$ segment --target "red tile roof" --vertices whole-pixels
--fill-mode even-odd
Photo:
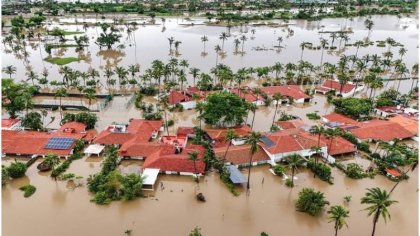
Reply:
[[[190,144],[188,144],[181,153],[177,154],[172,153],[168,152],[168,148],[159,150],[159,151],[152,154],[148,157],[146,159],[143,166],[145,168],[157,168],[161,171],[186,172],[193,173],[196,171],[202,174],[205,172],[204,154],[205,150],[202,146]],[[192,152],[195,151],[199,151],[198,159],[196,162],[196,170],[194,168],[194,162],[188,159],[189,157],[188,153]]]
[[[182,135],[187,136],[185,135],[193,134],[194,132],[194,128],[192,127],[178,127],[177,132],[176,131],[177,135]]]
[[[191,97],[194,94],[198,95],[201,98],[205,98],[207,96],[208,92],[204,91],[202,91],[197,87],[189,87],[186,89],[186,93],[188,93]]]
[[[60,156],[68,156],[73,148],[75,144],[74,144],[69,148],[65,150],[47,149],[44,148],[45,146],[51,138],[55,138],[66,137],[76,139],[84,139],[88,141],[88,139],[85,139],[88,135],[94,134],[97,132],[94,130],[85,131],[85,125],[81,123],[75,122],[71,122],[66,124],[65,124],[56,131],[50,132],[28,131],[12,131],[2,130],[2,153],[7,154],[35,155],[43,155],[51,153],[56,154]]]
[[[397,170],[393,168],[389,168],[385,169],[386,172],[391,175],[395,177],[400,177],[401,175],[401,173]]]
[[[261,101],[265,99],[260,95],[255,95],[250,87],[242,87],[241,89],[237,88],[231,88],[227,89],[232,93],[235,94],[240,97],[244,99],[249,102]]]
[[[306,125],[304,123],[303,121],[299,119],[294,119],[296,120],[282,121],[278,121],[274,123],[282,130],[284,130],[291,129],[300,128]]]
[[[322,141],[327,144],[328,152],[328,154],[334,156],[334,155],[345,154],[355,152],[357,151],[357,147],[353,144],[345,139],[339,136],[335,136],[333,139],[324,137],[322,134],[321,139]]]
[[[96,143],[108,145],[115,144],[121,145],[127,142],[132,139],[134,139],[138,142],[148,142],[152,135],[152,133],[159,130],[163,123],[163,120],[150,120],[136,119],[132,119],[129,124],[126,131],[121,133],[116,132],[112,132],[108,129],[104,130],[105,131],[100,132],[93,142]]]
[[[331,113],[327,115],[325,115],[322,117],[328,120],[328,122],[336,122],[340,123],[344,125],[351,125],[359,123],[357,121],[350,118],[346,116],[336,113]]]
[[[262,87],[261,90],[265,93],[270,96],[272,96],[276,93],[280,93],[283,96],[290,97],[296,100],[301,99],[312,98],[306,94],[301,90],[299,86],[295,85],[287,85],[285,86],[274,86]]]
[[[391,141],[395,139],[404,139],[412,137],[413,135],[412,133],[404,128],[400,125],[396,123],[388,121],[382,120],[370,120],[363,122],[359,122],[356,127],[357,128],[352,128],[347,131],[349,131],[358,138],[362,140],[370,139],[377,140],[387,141]]]
[[[2,122],[1,127],[4,128],[10,128],[17,123],[20,122],[20,119],[16,118],[17,119],[8,118],[10,119],[2,119]]]
[[[417,135],[418,134],[419,124],[418,120],[411,118],[413,117],[409,117],[402,115],[397,115],[388,119],[390,120],[388,121],[396,123],[400,125],[406,129],[406,130],[410,131],[413,135]]]
[[[272,154],[285,153],[289,152],[305,150],[310,149],[313,147],[318,146],[318,139],[316,135],[313,135],[301,129],[288,129],[290,130],[285,130],[267,134],[266,137],[272,141],[273,145],[270,147],[263,143],[261,145],[263,148]],[[320,143],[320,147],[324,147],[327,146],[326,143],[321,140]]]
[[[235,134],[239,136],[237,137],[244,137],[248,135],[252,131],[250,127],[246,125],[242,125],[242,126],[233,127],[229,128],[223,128],[205,129],[205,130],[210,137],[211,138],[214,140],[222,141],[225,139],[227,132],[228,129],[234,130]]]
[[[119,154],[122,156],[137,157],[147,157],[156,152],[160,151],[160,149],[164,146],[160,143],[148,142],[137,143],[133,140],[131,140],[123,144],[119,150]],[[172,149],[174,148],[171,145]]]
[[[334,90],[337,92],[340,92],[341,85],[338,81],[332,80],[326,80],[320,87],[321,89],[325,89]],[[342,93],[348,93],[352,91],[355,87],[355,85],[346,83],[346,84],[343,85],[342,89]]]
[[[192,98],[188,96],[183,94],[183,93],[176,91],[171,91],[168,96],[168,101],[170,105],[174,105],[183,102],[185,102],[193,100]]]
[[[247,144],[243,145],[235,146],[231,145],[228,152],[226,156],[226,162],[229,162],[233,164],[233,165],[248,164],[250,160],[250,145]],[[266,161],[271,159],[268,156],[265,152],[261,147],[258,147],[257,151],[253,156],[252,162]],[[215,148],[213,149],[216,157],[222,160],[224,157],[225,153],[227,149],[226,147],[218,147],[220,148]]]

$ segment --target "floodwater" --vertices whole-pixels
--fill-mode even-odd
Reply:
[[[200,18],[193,18],[191,22],[180,18],[168,18],[164,24],[158,18],[155,25],[139,25],[129,36],[124,25],[118,25],[122,35],[121,42],[115,46],[113,50],[101,50],[94,42],[102,30],[98,27],[91,26],[85,31],[81,25],[68,24],[74,22],[75,18],[58,18],[46,27],[51,29],[57,26],[63,29],[73,31],[84,31],[90,40],[90,45],[83,51],[78,53],[72,48],[53,49],[53,56],[67,57],[72,56],[80,56],[86,60],[67,64],[72,68],[83,72],[90,68],[94,68],[100,71],[102,76],[100,80],[104,84],[103,69],[118,66],[128,67],[133,64],[141,64],[141,75],[149,67],[152,61],[157,59],[168,62],[171,57],[188,60],[190,67],[196,67],[207,74],[216,64],[216,56],[220,63],[228,65],[235,71],[242,67],[272,66],[277,62],[286,63],[290,62],[295,63],[299,61],[301,53],[300,44],[304,41],[319,45],[319,38],[324,37],[332,44],[328,34],[322,34],[321,31],[335,31],[345,29],[354,31],[350,36],[348,43],[366,39],[368,32],[364,26],[364,16],[351,19],[325,19],[318,22],[311,22],[296,20],[290,21],[288,27],[250,26],[238,26],[230,29],[230,36],[224,43],[225,54],[221,56],[215,53],[214,48],[218,43],[221,47],[220,33],[229,31],[226,27],[200,25],[206,19]],[[370,34],[371,41],[383,40],[390,36],[402,44],[408,50],[403,59],[409,68],[418,61],[418,19],[414,16],[399,19],[395,16],[372,16],[375,26]],[[17,72],[14,77],[18,80],[26,80],[26,73],[28,68],[39,74],[46,68],[49,72],[49,80],[62,81],[62,75],[58,73],[60,66],[51,64],[42,60],[47,54],[44,49],[45,43],[34,39],[27,48],[29,55],[26,63],[21,54],[17,55],[10,50],[9,46],[2,45],[2,61],[7,62],[5,66],[10,64],[17,67]],[[357,47],[347,47],[340,51],[328,52],[324,53],[324,62],[336,63],[340,55],[354,55]],[[321,50],[313,50],[305,49],[303,59],[315,65],[320,65]],[[375,45],[359,49],[358,57],[368,54],[375,54],[382,55],[389,47],[380,48]],[[248,39],[244,44],[244,50],[245,54],[235,53],[234,39],[244,34]],[[169,36],[182,42],[178,51],[180,55],[170,54],[168,40]],[[203,46],[201,38],[204,34],[209,38],[206,47],[207,56],[202,56]],[[96,20],[94,16],[84,18],[80,16],[76,19],[80,22],[104,21],[100,19]],[[282,50],[275,49],[278,37],[283,37]],[[399,47],[392,47],[391,51],[396,59],[400,57],[398,53]],[[335,47],[341,44],[343,49],[344,43],[337,39],[334,43]],[[287,28],[294,30],[294,35],[288,35]],[[70,40],[67,44],[72,44],[73,35],[65,37]],[[267,50],[254,51],[258,46]],[[188,75],[189,84],[192,84],[192,77]],[[145,20],[134,19],[140,24]],[[197,25],[191,26],[185,26],[192,22]],[[128,18],[126,22],[133,21]],[[120,45],[125,48],[115,47]],[[273,21],[279,23],[283,21]]]
[[[334,186],[321,181],[304,169],[297,174],[296,187],[292,189],[285,186],[281,178],[273,175],[268,170],[268,166],[253,167],[251,175],[251,194],[247,197],[242,188],[238,188],[241,193],[240,197],[234,197],[223,184],[216,173],[210,173],[199,183],[199,191],[205,195],[207,202],[201,203],[195,200],[197,185],[190,177],[180,176],[159,175],[156,187],[162,182],[165,190],[158,189],[153,193],[144,192],[151,197],[137,199],[130,202],[114,202],[107,206],[99,206],[89,202],[91,196],[85,187],[72,188],[65,182],[51,180],[47,174],[38,173],[35,162],[27,172],[27,177],[12,181],[2,189],[3,213],[3,235],[23,236],[28,235],[102,235],[106,236],[124,235],[124,231],[128,229],[132,230],[132,235],[185,235],[196,226],[201,227],[203,235],[259,235],[263,230],[270,235],[333,235],[333,224],[329,223],[325,212],[316,217],[295,211],[294,205],[299,191],[304,187],[311,187],[324,193],[331,205],[344,204],[350,209],[350,217],[347,221],[349,228],[343,228],[339,235],[368,235],[371,231],[372,219],[368,218],[360,201],[366,188],[378,186],[390,190],[394,183],[379,175],[374,179],[354,180],[347,178],[339,170],[333,169]],[[401,183],[391,197],[399,202],[390,208],[392,220],[385,224],[381,218],[377,228],[377,235],[402,235],[409,236],[418,234],[418,218],[417,211],[418,197],[417,186],[418,180],[417,171],[410,174],[411,178],[406,182]],[[99,158],[85,158],[73,162],[67,172],[85,177],[99,170]],[[29,183],[37,187],[36,193],[25,200],[19,187]],[[343,198],[349,194],[353,198],[348,205],[343,202]]]
[[[349,227],[341,230],[339,235],[370,235],[373,220],[367,217],[360,202],[366,188],[378,186],[390,190],[394,183],[380,175],[373,179],[353,180],[346,177],[338,169],[333,169],[334,186],[323,182],[305,170],[299,171],[295,189],[286,188],[281,178],[272,175],[266,166],[252,168],[251,193],[248,197],[240,186],[241,196],[235,198],[220,180],[217,174],[211,172],[200,181],[199,189],[205,196],[208,202],[200,203],[195,200],[197,185],[190,177],[159,175],[157,187],[162,181],[166,189],[153,192],[144,192],[147,197],[128,202],[114,202],[107,206],[99,206],[88,201],[91,197],[85,185],[74,189],[72,184],[50,179],[48,173],[39,173],[36,167],[40,160],[29,168],[24,178],[13,180],[2,189],[3,221],[3,235],[9,236],[34,235],[123,235],[126,230],[132,230],[132,235],[185,235],[196,226],[202,228],[203,235],[259,235],[263,230],[270,235],[333,235],[333,224],[329,223],[325,212],[316,218],[295,211],[294,205],[298,192],[304,187],[311,187],[323,192],[332,205],[344,204],[343,197],[351,194],[352,200],[347,206],[350,210]],[[99,47],[93,43],[83,52],[89,60],[68,64],[72,68],[85,71],[90,67],[101,70],[106,67],[123,66],[139,63],[143,73],[154,59],[169,60],[169,46],[167,38],[172,36],[181,42],[179,59],[187,59],[191,66],[207,72],[215,65],[216,57],[213,47],[221,43],[218,37],[220,33],[226,31],[225,27],[199,25],[195,26],[184,26],[177,24],[186,22],[172,17],[166,21],[163,32],[163,25],[140,26],[130,38],[125,33],[122,43],[127,47],[116,52],[99,52]],[[299,44],[303,40],[317,44],[320,35],[317,30],[339,30],[345,25],[352,28],[354,32],[349,43],[363,39],[368,34],[363,25],[364,18],[356,18],[352,21],[343,19],[326,19],[319,22],[292,21],[289,27],[295,31],[294,35],[288,38],[284,28],[255,27],[255,36],[251,32],[252,27],[235,27],[231,29],[232,37],[225,42],[226,58],[219,57],[219,62],[237,69],[241,67],[272,65],[276,62],[297,62],[300,58]],[[390,208],[392,220],[386,224],[381,219],[377,228],[377,235],[400,235],[409,236],[418,234],[418,172],[414,171],[409,180],[400,184],[391,197],[399,202]],[[418,31],[418,19],[386,16],[374,16],[375,27],[371,34],[371,40],[383,40],[389,36],[404,44],[408,52],[404,57],[409,69],[418,59],[417,45]],[[58,72],[59,67],[40,60],[47,56],[43,48],[36,48],[38,43],[34,41],[34,48],[28,47],[29,55],[28,64],[11,53],[2,53],[2,60],[17,67],[16,80],[24,80],[27,65],[31,66],[35,72],[41,73],[45,65],[50,72],[49,80],[61,81],[62,77]],[[115,97],[106,108],[97,113],[99,118],[96,128],[99,132],[112,122],[128,122],[129,118],[142,118],[142,112],[129,103],[131,95]],[[279,110],[298,116],[310,125],[318,123],[307,119],[306,113],[317,112],[321,115],[330,113],[333,109],[322,95],[314,95],[313,103],[306,105],[280,106]],[[67,172],[86,178],[100,170],[101,157],[85,157],[73,162]],[[267,107],[261,106],[256,113],[254,127],[256,131],[269,131],[274,114],[274,106]],[[177,127],[199,125],[194,109],[179,113],[169,113],[169,119],[175,120],[175,125],[168,130],[174,134]],[[249,39],[245,44],[246,55],[234,55],[233,37],[240,35],[241,29]],[[18,187],[30,183],[38,187],[36,193],[26,200]],[[305,50],[304,59],[316,64],[320,61],[320,51]],[[284,37],[282,50],[253,51],[252,47],[265,47],[272,50],[278,36]],[[59,117],[59,111],[50,111],[45,121],[49,128],[59,128],[59,118],[50,123],[52,116]],[[359,49],[359,56],[369,53],[380,54],[388,49],[373,47]],[[123,162],[119,168],[123,170],[141,166],[142,162]],[[206,57],[200,56],[204,47],[199,38],[204,34],[208,36]],[[90,26],[87,33],[92,42],[101,30]],[[411,85],[411,80],[403,80],[399,90],[407,94]],[[335,62],[339,55],[325,53],[324,61]],[[352,161],[367,166],[367,160],[344,157],[344,161]],[[86,99],[66,98],[71,103],[87,105]],[[37,97],[39,102],[58,102],[50,97]],[[67,56],[77,55],[72,47],[60,54]],[[61,27],[70,30],[82,30],[82,26],[66,25]],[[349,48],[343,53],[347,55],[354,54],[356,48]],[[387,88],[398,86],[396,80],[386,84]],[[144,98],[146,103],[156,103],[152,98]],[[393,48],[394,56],[398,57],[398,48]],[[252,113],[247,117],[247,123],[251,123]],[[367,96],[366,90],[356,96]],[[3,160],[7,166],[11,160]],[[202,19],[195,19],[198,24]]]

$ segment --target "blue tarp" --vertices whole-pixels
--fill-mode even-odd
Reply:
[[[246,183],[247,181],[240,171],[239,171],[237,167],[232,165],[229,165],[228,168],[230,175],[230,180],[235,184],[239,184]]]

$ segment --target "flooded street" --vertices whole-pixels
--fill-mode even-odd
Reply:
[[[368,188],[375,187],[389,190],[396,184],[379,174],[373,179],[352,180],[336,168],[332,168],[333,186],[314,177],[307,169],[298,171],[295,189],[287,188],[281,178],[270,173],[268,165],[253,167],[251,177],[251,195],[247,196],[242,186],[237,188],[241,194],[237,197],[232,195],[216,173],[210,171],[200,180],[199,189],[208,201],[204,203],[196,201],[197,185],[191,177],[159,174],[155,192],[143,191],[145,197],[128,202],[113,202],[106,206],[100,206],[89,201],[92,197],[86,186],[86,178],[100,171],[102,157],[84,157],[74,161],[66,172],[82,176],[84,185],[76,188],[65,181],[55,181],[49,177],[51,172],[39,173],[36,167],[42,160],[37,160],[27,171],[25,177],[11,181],[2,188],[2,236],[21,236],[36,235],[51,236],[96,235],[111,236],[124,235],[125,230],[132,230],[131,235],[187,235],[196,226],[201,227],[203,235],[234,235],[255,236],[264,231],[270,235],[334,235],[334,225],[329,222],[326,211],[316,217],[297,212],[294,205],[299,191],[306,186],[324,193],[331,206],[339,204],[350,208],[350,217],[347,221],[348,226],[339,231],[339,236],[370,235],[372,227],[372,217],[368,217],[360,201]],[[98,69],[102,75],[97,78],[105,84],[104,69],[135,64],[141,64],[141,75],[157,59],[166,62],[170,59],[168,37],[181,41],[178,58],[188,60],[190,68],[194,66],[207,73],[218,62],[229,66],[234,70],[244,67],[272,66],[275,62],[296,63],[301,57],[300,43],[304,40],[318,46],[320,37],[326,37],[330,43],[329,34],[322,34],[318,31],[336,31],[346,26],[352,32],[349,43],[364,39],[369,33],[364,26],[364,17],[349,19],[326,19],[316,22],[291,20],[288,27],[294,31],[294,36],[287,36],[286,27],[250,26],[233,27],[230,31],[231,37],[225,43],[226,56],[218,56],[213,49],[220,43],[219,34],[228,31],[226,27],[201,25],[205,19],[193,18],[194,26],[186,26],[192,22],[170,16],[163,25],[157,18],[157,25],[138,25],[137,30],[127,35],[125,25],[118,26],[122,29],[121,48],[114,50],[101,50],[94,42],[101,31],[100,27],[91,26],[85,31],[90,40],[89,46],[81,53],[77,53],[74,48],[54,49],[52,55],[65,57],[80,56],[84,60],[67,65],[72,68],[85,72],[90,68]],[[382,218],[378,222],[376,236],[418,236],[418,169],[414,172],[409,172],[410,179],[401,183],[392,194],[391,198],[399,202],[390,207],[391,220],[386,225]],[[418,62],[418,17],[373,16],[374,27],[370,35],[371,40],[384,40],[391,36],[408,50],[403,59],[408,68]],[[132,92],[116,97],[103,109],[101,99],[88,102],[86,98],[64,97],[62,103],[68,105],[79,105],[98,110],[95,129],[100,132],[113,122],[128,123],[130,118],[143,118],[143,112],[131,103]],[[26,71],[30,69],[39,74],[47,67],[49,72],[48,80],[62,81],[63,77],[59,72],[60,66],[50,64],[42,59],[48,56],[44,49],[46,43],[35,40],[29,44],[27,62],[2,45],[2,59],[5,65],[13,65],[18,69],[13,77],[18,81],[27,80]],[[306,105],[279,105],[276,121],[282,111],[301,118],[309,126],[320,122],[307,119],[306,113],[316,112],[322,116],[333,111],[333,106],[328,104],[325,96],[315,94],[311,103]],[[193,109],[180,112],[168,112],[168,118],[176,124],[168,129],[174,135],[179,126],[198,126],[197,112]],[[254,131],[269,132],[276,107],[272,106],[259,106],[255,115]],[[57,18],[48,28],[57,26],[68,31],[84,31],[82,26],[72,24],[75,18]],[[43,119],[44,126],[53,129],[60,128],[60,111],[48,111],[48,115]],[[348,47],[342,52],[325,52],[324,61],[336,63],[341,54],[354,55],[356,47]],[[302,58],[316,65],[320,64],[320,50],[306,49]],[[358,57],[368,54],[381,54],[389,49],[374,45],[358,50]],[[233,40],[243,34],[249,38],[244,44],[245,55],[236,54]],[[53,96],[36,96],[33,102],[37,104],[59,104],[59,100]],[[33,184],[38,190],[30,197],[25,199],[19,187],[27,184]],[[118,168],[123,171],[143,166],[143,161],[124,161]],[[344,163],[357,163],[367,167],[371,161],[346,156],[342,158]],[[409,93],[413,80],[401,80],[400,93]],[[387,89],[397,87],[398,81],[384,82],[385,87],[376,91],[376,95]],[[203,44],[200,39],[205,34],[209,40],[206,45],[207,56],[202,56]],[[283,37],[282,51],[275,50],[278,37]],[[146,96],[142,102],[156,104],[157,100]],[[395,59],[399,58],[398,47],[391,47]],[[79,17],[77,21],[96,22],[95,16],[83,20]],[[370,90],[365,90],[355,96],[368,97]],[[2,164],[9,165],[12,158],[2,158]],[[250,125],[253,117],[251,111],[245,121]],[[344,203],[344,196],[352,196],[350,203]],[[193,78],[188,74],[188,83],[192,85]],[[256,51],[256,46],[267,50]],[[2,115],[7,118],[7,113],[2,109]],[[247,177],[247,168],[241,171]],[[164,190],[159,187],[163,182]],[[340,43],[336,40],[335,47]]]

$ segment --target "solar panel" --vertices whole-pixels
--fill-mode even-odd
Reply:
[[[229,166],[228,166],[230,174],[230,178],[232,182],[233,183],[235,184],[246,183],[246,179],[245,178],[242,174],[238,169],[236,166],[231,165]]]
[[[72,146],[75,141],[75,139],[73,138],[65,138],[53,137],[55,138],[50,138],[48,142],[45,146],[44,148],[47,149],[64,150],[68,149]]]
[[[268,147],[268,148],[274,145],[274,144],[270,139],[265,136],[263,136],[263,138],[262,136],[260,140]]]

